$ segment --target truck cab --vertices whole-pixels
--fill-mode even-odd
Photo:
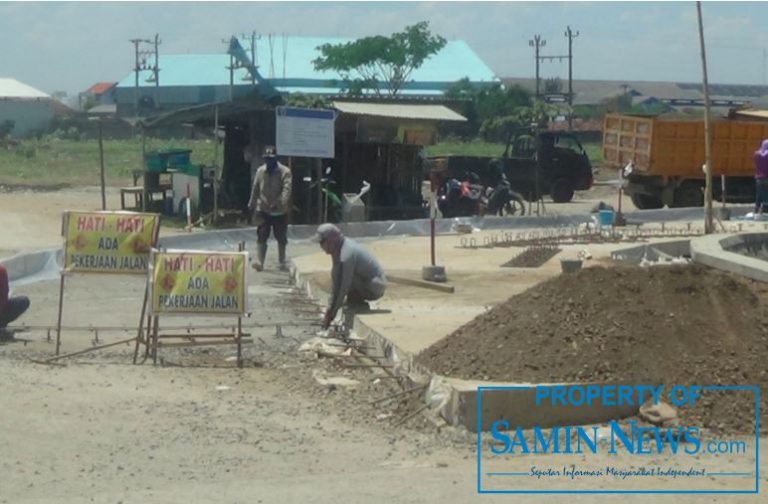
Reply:
[[[503,156],[498,162],[502,163],[506,175],[515,191],[519,192],[530,201],[536,200],[538,195],[549,194],[555,203],[570,202],[576,190],[586,190],[592,187],[593,179],[592,167],[585,150],[577,138],[571,133],[548,131],[534,136],[526,134],[510,138]]]

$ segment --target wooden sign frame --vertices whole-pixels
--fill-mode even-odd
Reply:
[[[56,336],[56,344],[55,355],[59,356],[61,341],[61,331],[64,306],[63,306],[65,286],[65,280],[68,275],[79,274],[144,275],[148,278],[149,264],[149,256],[151,249],[157,245],[161,223],[161,215],[153,213],[120,211],[65,211],[62,215],[62,227],[61,234],[64,239],[63,256],[63,263],[60,272],[60,282]],[[74,215],[91,216],[86,232],[95,233],[106,230],[106,219],[101,219],[106,216],[110,216],[145,219],[150,216],[153,220],[153,227],[150,231],[149,243],[137,243],[141,237],[132,239],[133,247],[147,248],[146,257],[147,270],[139,272],[128,271],[88,269],[79,269],[71,267],[68,248],[71,240],[79,241],[81,237],[69,237],[69,230],[70,218]],[[130,233],[137,221],[128,219],[123,230],[109,230],[115,232],[129,233],[129,237],[135,236],[137,233]],[[106,235],[102,238],[109,240],[109,246],[119,246],[120,244],[115,236]],[[144,307],[139,321],[137,337],[140,337],[143,327]],[[145,305],[149,287],[145,285]],[[117,262],[117,253],[113,258]],[[115,225],[120,228],[120,221]],[[108,257],[101,262],[109,261]]]
[[[135,344],[133,362],[137,363],[140,345],[145,345],[144,361],[151,356],[153,364],[157,365],[158,355],[158,349],[162,347],[187,347],[232,344],[237,345],[237,368],[243,368],[242,349],[243,343],[251,343],[250,335],[242,332],[242,317],[249,315],[246,311],[247,305],[247,294],[248,258],[246,253],[243,268],[243,307],[237,315],[236,331],[232,334],[223,333],[171,334],[160,334],[160,315],[152,312],[150,297],[154,300],[154,283],[151,279],[153,266],[149,264],[147,288],[142,309],[142,324],[146,312],[146,332],[140,330]],[[228,314],[194,311],[195,314],[211,316],[224,316]],[[214,255],[222,251],[203,251],[195,250],[188,253],[202,255],[206,253]],[[245,252],[245,242],[239,242],[237,252]],[[164,343],[168,339],[175,339],[184,341]],[[159,249],[153,252],[172,252],[163,249]],[[147,336],[142,338],[142,333]],[[198,340],[208,338],[203,341]]]

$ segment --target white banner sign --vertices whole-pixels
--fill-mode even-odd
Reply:
[[[334,126],[335,114],[334,110],[310,109],[287,107],[277,107],[276,114],[276,146],[278,155],[283,156],[311,157],[316,158],[335,158],[334,139]]]

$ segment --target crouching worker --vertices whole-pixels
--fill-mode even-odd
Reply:
[[[325,313],[322,326],[324,330],[328,328],[346,299],[348,305],[354,309],[368,309],[368,301],[376,300],[382,297],[386,289],[386,278],[384,272],[375,257],[354,240],[343,236],[340,230],[333,224],[322,224],[318,229],[314,239],[319,243],[323,251],[332,257],[332,270],[331,274],[332,290],[328,307]]]
[[[30,307],[30,301],[26,296],[21,296],[9,298],[9,283],[7,269],[0,263],[0,337],[2,337],[8,324],[12,322],[22,315]]]

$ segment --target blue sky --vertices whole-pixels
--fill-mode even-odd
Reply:
[[[0,2],[0,77],[12,77],[49,93],[59,89],[74,94],[99,81],[117,81],[128,75],[134,62],[131,38],[149,38],[158,32],[162,40],[161,53],[216,52],[225,50],[221,40],[240,32],[357,37],[378,34],[388,35],[418,21],[427,20],[434,33],[465,40],[498,76],[532,77],[534,73],[533,49],[527,43],[537,33],[548,42],[541,54],[556,55],[567,53],[566,25],[581,33],[574,43],[574,79],[700,81],[701,74],[695,2],[224,2]],[[702,2],[711,83],[766,84],[768,59],[768,2]],[[542,63],[541,76],[567,78],[567,62]]]

